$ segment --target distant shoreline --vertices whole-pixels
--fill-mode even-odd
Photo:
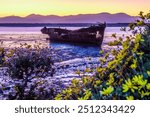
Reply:
[[[0,23],[0,27],[45,27],[43,26],[50,27],[86,27],[97,24],[98,23]],[[129,24],[130,23],[107,23],[107,27],[127,27]]]

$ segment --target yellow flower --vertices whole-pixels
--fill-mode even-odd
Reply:
[[[88,100],[91,96],[92,94],[90,90],[86,90],[84,94],[86,95],[80,98],[77,99],[79,100]]]
[[[132,92],[136,91],[134,90],[139,88],[135,86],[134,86],[129,78],[126,82],[125,80],[125,84],[123,84],[123,92],[128,92],[126,91],[131,90]]]
[[[90,90],[86,90],[85,93],[84,100],[86,100],[90,98],[92,94]]]
[[[147,89],[150,90],[150,84],[149,82],[146,86]]]
[[[147,82],[147,80],[141,80],[139,83],[139,84],[141,88],[146,86]]]
[[[96,70],[99,74],[100,73],[106,70],[106,68],[96,68]]]
[[[95,82],[96,86],[100,85],[102,81],[98,80]]]
[[[128,100],[134,100],[134,97],[133,96],[129,96],[125,98]]]
[[[63,95],[59,94],[53,99],[58,100],[62,100],[62,96]]]
[[[109,79],[106,84],[108,85],[112,85],[110,84],[114,83],[114,73],[112,73],[109,75]]]
[[[139,47],[139,43],[135,43],[134,48],[131,50],[133,54],[134,53],[138,51],[137,50]]]
[[[143,98],[145,96],[149,96],[150,94],[149,92],[146,92],[142,91],[141,94],[141,98]]]
[[[150,71],[147,71],[147,73],[150,77]]]
[[[84,85],[91,82],[92,80],[93,79],[89,76],[86,76],[82,78],[82,81]]]
[[[132,66],[129,66],[133,69],[136,69],[137,67],[137,60],[133,59],[133,64],[130,65]]]
[[[113,60],[109,62],[108,63],[108,68],[110,69],[114,69],[118,63],[120,61],[113,59],[115,60]]]
[[[106,58],[100,57],[99,60],[101,63],[105,63],[106,62]]]
[[[78,86],[77,85],[79,82],[79,80],[77,79],[73,79],[72,81],[72,85],[74,86]]]
[[[141,56],[145,53],[143,52],[137,52],[138,55]]]
[[[73,89],[69,88],[62,91],[62,93],[66,95],[71,95],[72,94],[72,90]]]
[[[137,75],[133,77],[132,81],[135,85],[139,85],[140,88],[145,87],[146,83],[147,85],[147,80],[143,80],[143,75]]]
[[[115,89],[111,86],[109,86],[109,87],[105,89],[104,87],[103,91],[101,91],[102,96],[103,95],[107,95],[111,94],[114,90]]]
[[[139,81],[143,80],[143,75],[135,75],[132,80],[134,81],[131,81],[135,84],[139,84]]]

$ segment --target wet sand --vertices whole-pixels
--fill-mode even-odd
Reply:
[[[94,69],[100,64],[99,59],[100,56],[98,47],[90,47],[71,45],[55,44],[51,44],[53,52],[55,53],[52,56],[55,61],[54,66],[56,70],[55,69],[56,72],[53,77],[47,77],[43,79],[48,81],[46,82],[56,81],[60,81],[66,86],[68,86],[73,78],[80,78],[82,77],[77,74],[76,73],[77,69],[81,70],[82,73],[86,68],[92,68]],[[47,47],[50,46],[49,42],[45,40],[47,39],[48,35],[40,34],[0,34],[0,42],[1,40],[2,44],[0,44],[1,47],[9,48],[20,47],[20,44],[22,44],[26,43],[30,45],[34,45],[40,42],[43,47]],[[6,72],[6,69],[8,68],[0,67],[0,82],[8,87],[10,90],[5,92],[7,96],[7,94],[13,90],[13,85],[14,81],[10,78]],[[109,42],[114,40],[115,39],[111,37],[112,36],[107,34],[106,36],[105,34],[104,40],[102,46],[103,50],[107,51],[108,50],[112,48],[113,47],[108,46],[108,44]],[[2,97],[1,95],[0,99],[4,99],[3,95]],[[87,74],[89,75],[93,75],[94,71],[93,73]],[[91,57],[90,61],[89,58],[89,57]],[[0,86],[1,88],[1,84]]]
[[[9,48],[20,47],[20,44],[22,44],[26,43],[30,45],[35,45],[36,43],[40,43],[44,46],[47,46],[48,45],[48,41],[47,43],[46,39],[48,36],[49,35],[39,34],[0,34],[0,41],[4,44],[1,44],[2,47]]]

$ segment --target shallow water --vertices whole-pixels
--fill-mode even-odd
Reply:
[[[40,29],[43,27],[0,27],[0,40],[4,42],[3,46],[11,48],[20,46],[20,43],[26,43],[32,45],[36,44],[36,42],[43,43],[41,44],[45,47],[46,46],[52,47],[54,51],[53,58],[55,61],[54,66],[55,64],[56,72],[53,77],[55,81],[56,79],[61,80],[63,84],[69,84],[73,78],[80,78],[80,76],[76,74],[77,69],[80,69],[82,73],[87,67],[90,68],[92,67],[94,70],[99,64],[99,56],[102,56],[99,54],[100,48],[97,46],[86,45],[66,44],[58,43],[54,43],[48,44],[50,43],[46,41],[47,35],[45,35],[41,34]],[[112,33],[118,33],[116,34],[121,35],[124,33],[120,31],[120,27],[107,27],[105,31],[104,40],[102,46],[103,50],[104,48],[106,49],[110,48],[107,43],[113,40],[114,40],[111,36]],[[0,73],[0,82],[2,82],[6,83],[6,85],[10,86],[14,83],[11,83],[11,81],[7,81],[7,77],[2,75],[1,76],[1,71]],[[66,27],[69,29],[76,29],[80,27],[78,27]],[[51,78],[46,78],[49,79],[53,79]],[[89,58],[90,56],[90,60]]]
[[[48,36],[46,35],[41,34],[40,29],[43,27],[0,27],[0,40],[4,42],[6,48],[7,46],[10,47],[20,46],[20,43],[35,44],[36,40],[37,42],[41,42],[45,47],[45,45],[49,46],[49,44],[45,39]],[[68,59],[79,57],[79,58],[83,57],[92,56],[90,57],[95,57],[99,56],[99,52],[100,48],[96,46],[82,45],[68,44],[52,43],[50,46],[56,50],[61,55],[58,55],[62,58]],[[107,46],[107,43],[113,40],[114,40],[111,36],[111,34],[116,33],[117,33],[118,36],[122,35],[125,32],[120,31],[120,28],[122,27],[106,27],[103,44],[103,46],[104,48],[106,44]],[[82,27],[65,27],[68,29],[73,29],[71,30],[77,29]],[[65,28],[64,26],[63,28]],[[126,34],[128,34],[127,32]],[[62,57],[61,56],[62,53]]]
[[[62,58],[70,59],[72,58],[76,58],[91,57],[95,57],[99,56],[99,52],[100,48],[98,46],[86,45],[69,44],[68,44],[53,43],[49,45],[57,51],[60,51],[62,54]]]
[[[44,27],[0,27],[0,34],[41,34],[40,30]],[[121,27],[106,27],[105,33],[107,34],[105,35],[114,33],[116,32],[119,33],[125,33],[121,31],[120,30]],[[61,27],[65,29],[75,30],[80,28],[82,27]]]

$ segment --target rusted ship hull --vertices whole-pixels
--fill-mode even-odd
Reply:
[[[96,26],[91,26],[87,28],[83,28],[76,30],[70,30],[58,28],[48,28],[44,27],[41,31],[43,34],[48,34],[49,36],[49,41],[52,42],[70,43],[89,44],[93,44],[96,45],[101,46],[101,45],[103,41],[104,33],[106,26],[105,22],[104,24],[100,24]]]

